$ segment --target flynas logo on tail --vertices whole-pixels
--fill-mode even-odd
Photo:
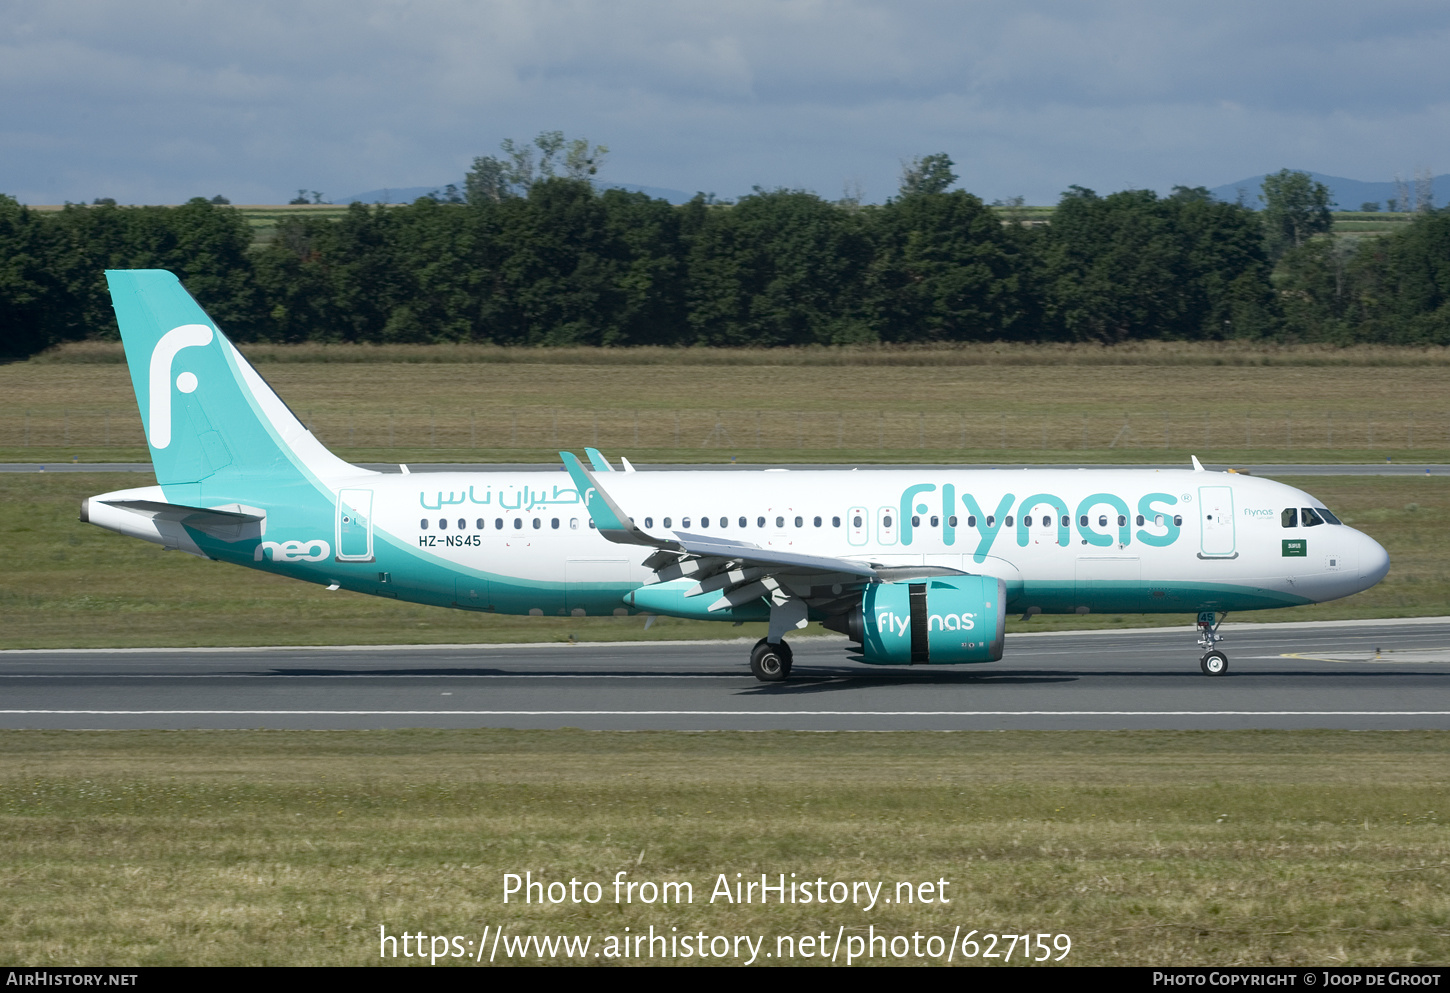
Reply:
[[[148,423],[150,444],[157,449],[167,449],[172,439],[172,412],[171,379],[173,360],[182,349],[209,345],[215,336],[212,328],[197,323],[177,327],[163,335],[152,352],[149,371],[149,398]],[[194,392],[199,385],[195,373],[185,371],[175,378],[176,389],[188,394]]]

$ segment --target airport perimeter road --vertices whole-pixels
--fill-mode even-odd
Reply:
[[[759,684],[748,672],[744,642],[582,645],[0,652],[0,728],[380,728],[803,729],[807,730],[1216,728],[1450,728],[1450,619],[1224,626],[1230,673],[1217,679],[1201,675],[1191,629],[1009,636],[1003,661],[981,666],[882,668],[849,662],[843,639],[801,639],[796,643],[794,676],[785,683]]]

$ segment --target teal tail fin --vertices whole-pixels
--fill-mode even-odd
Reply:
[[[242,478],[281,481],[317,480],[364,472],[331,454],[296,417],[222,333],[171,272],[161,270],[107,270],[106,275],[158,482],[161,486]]]

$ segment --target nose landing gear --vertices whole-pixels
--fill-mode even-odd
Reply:
[[[1203,611],[1198,614],[1197,624],[1198,644],[1207,650],[1200,660],[1201,671],[1207,676],[1222,676],[1228,672],[1228,660],[1225,653],[1215,648],[1216,644],[1224,639],[1218,633],[1218,628],[1227,616],[1227,611],[1220,616],[1215,611]]]

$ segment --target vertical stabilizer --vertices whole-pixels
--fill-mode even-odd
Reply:
[[[366,472],[332,455],[314,437],[221,332],[173,274],[164,270],[107,270],[106,275],[158,482],[162,485],[196,483],[210,479],[269,478],[280,481],[362,475]]]

